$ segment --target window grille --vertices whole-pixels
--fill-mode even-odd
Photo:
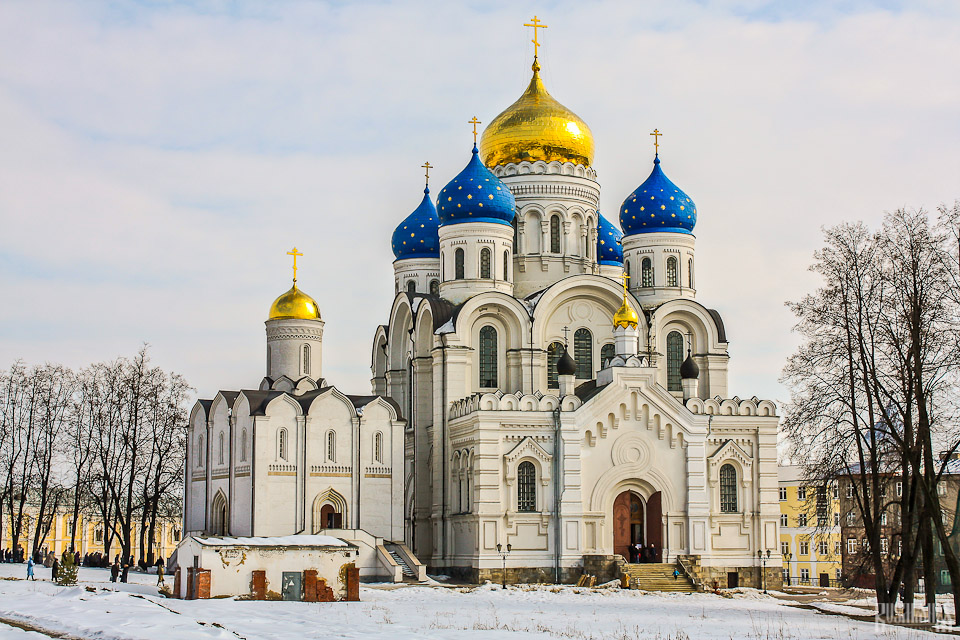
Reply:
[[[517,473],[518,477],[518,511],[525,512],[531,512],[536,510],[536,472],[533,463],[529,461],[520,462]]]
[[[720,504],[721,512],[726,513],[734,513],[738,511],[737,499],[736,476],[736,471],[733,466],[729,464],[724,464],[720,470]]]
[[[550,223],[550,244],[552,253],[560,253],[560,221],[559,216],[552,216]]]
[[[667,379],[669,391],[682,391],[682,387],[680,370],[683,359],[683,340],[682,336],[679,332],[673,331],[667,337]]]
[[[326,444],[327,450],[327,460],[331,462],[336,462],[336,434],[332,429],[327,432]]]
[[[554,342],[549,345],[547,352],[548,360],[548,377],[547,384],[548,388],[559,388],[557,365],[563,351],[563,344],[559,342]]]
[[[654,274],[652,262],[649,258],[644,258],[641,263],[641,287],[654,287]]]
[[[483,279],[491,279],[491,251],[487,248],[483,248],[480,253],[480,277]]]
[[[455,252],[455,279],[459,280],[464,279],[464,253],[463,249],[458,248]]]
[[[481,328],[479,336],[479,386],[482,388],[496,388],[498,385],[497,377],[498,370],[497,355],[497,333],[494,327],[488,325]]]
[[[667,286],[675,287],[678,286],[678,266],[677,259],[672,256],[667,259],[666,268]]]
[[[593,379],[592,340],[592,334],[588,329],[580,328],[575,332],[574,341],[575,360],[577,365],[576,378],[588,380]]]
[[[607,363],[615,357],[615,344],[609,343],[603,346],[601,350],[601,367],[605,367]]]

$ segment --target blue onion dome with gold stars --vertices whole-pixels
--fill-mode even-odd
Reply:
[[[623,252],[621,241],[623,234],[619,229],[598,212],[598,252],[597,250],[599,264],[604,265],[622,266],[624,261]]]
[[[502,182],[479,160],[477,145],[473,146],[471,158],[466,167],[439,192],[437,207],[441,226],[472,222],[487,222],[511,225],[515,215],[515,199],[507,186]]]
[[[696,207],[692,200],[668,178],[661,169],[659,157],[655,156],[653,170],[647,179],[623,201],[620,212],[620,224],[625,235],[660,232],[692,233],[697,217]]]
[[[395,229],[392,238],[392,250],[397,260],[419,258],[439,258],[439,220],[436,208],[431,199],[429,187],[425,187],[424,194],[421,204]]]

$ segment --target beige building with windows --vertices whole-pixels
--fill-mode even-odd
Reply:
[[[840,497],[836,483],[819,487],[811,487],[804,483],[801,466],[779,466],[780,542],[780,554],[783,561],[784,583],[792,585],[829,586],[839,586],[841,579],[841,557]]]

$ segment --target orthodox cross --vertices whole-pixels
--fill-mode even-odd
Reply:
[[[473,124],[473,129],[474,145],[476,145],[477,139],[477,125],[482,123],[480,122],[475,115],[468,123]]]
[[[565,346],[568,345],[568,339],[569,327],[565,326],[563,328]]]
[[[627,282],[630,278],[630,275],[625,272],[620,277],[622,281],[624,290],[625,294],[627,290]]]
[[[532,27],[534,31],[534,37],[532,42],[535,46],[535,60],[538,55],[538,49],[540,45],[538,38],[538,28],[548,28],[546,24],[541,24],[541,20],[535,15],[533,19],[532,17],[531,23],[526,23],[522,26],[528,27]]]
[[[655,155],[658,155],[658,138],[663,135],[665,135],[658,131],[660,130],[656,129],[651,133],[648,135],[654,136],[655,140]]]
[[[428,160],[424,165],[420,166],[425,169],[425,173],[426,183],[428,186],[429,182],[429,169],[434,167],[429,162]]]
[[[296,276],[297,268],[297,256],[303,256],[303,254],[294,247],[291,252],[287,252],[287,255],[293,256],[293,283],[295,284],[297,280]]]

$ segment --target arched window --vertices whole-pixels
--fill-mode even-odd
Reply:
[[[603,346],[601,350],[601,367],[605,367],[608,361],[615,357],[615,344],[609,343]]]
[[[518,491],[518,511],[525,512],[532,512],[536,510],[536,471],[533,463],[529,461],[524,461],[519,464],[517,471]]]
[[[205,452],[204,449],[204,438],[202,434],[198,437],[197,446],[197,467],[202,468],[204,465]]]
[[[627,286],[632,288],[633,284],[630,282],[631,276],[630,260],[626,259],[624,261],[624,267],[625,273],[627,277]]]
[[[682,391],[682,386],[680,373],[680,369],[683,359],[683,340],[682,336],[679,332],[673,331],[667,337],[667,382],[669,391]]]
[[[675,287],[678,286],[678,263],[676,258],[672,256],[667,258],[666,267],[666,272],[667,286]]]
[[[497,377],[498,370],[497,359],[497,330],[493,327],[488,325],[481,328],[479,335],[479,386],[482,388],[495,388],[498,386]]]
[[[480,254],[480,277],[483,279],[487,279],[491,278],[491,252],[489,248],[482,248]]]
[[[305,375],[309,375],[310,371],[310,345],[304,344],[302,348],[302,373]]]
[[[431,295],[438,296],[439,294],[439,280],[430,280],[429,290]]]
[[[588,380],[593,379],[592,340],[592,336],[589,330],[585,328],[581,328],[576,331],[574,337],[574,355],[577,366],[576,374],[576,378]]]
[[[730,464],[724,464],[721,468],[719,473],[720,487],[720,509],[722,513],[734,513],[738,511],[736,482],[737,481],[735,468]]]
[[[241,462],[246,462],[247,458],[246,450],[247,448],[247,430],[243,429],[241,432],[240,447],[240,453],[239,457]]]
[[[654,275],[652,261],[648,258],[643,258],[641,265],[641,287],[654,287]]]
[[[471,509],[471,496],[470,489],[471,469],[468,458],[464,457],[465,479],[464,477],[465,490],[464,511],[468,513]]]
[[[552,253],[560,253],[560,217],[555,215],[551,217],[550,224],[550,245]]]
[[[518,227],[519,215],[515,215],[511,223],[513,230],[513,251],[516,253],[519,249],[519,236]]]
[[[336,462],[336,436],[335,431],[329,430],[326,435],[326,453],[327,461],[332,462]]]
[[[224,433],[220,431],[218,438],[218,464],[223,466],[224,462],[224,458],[225,438]]]
[[[464,253],[463,249],[459,248],[455,252],[455,279],[464,279]]]
[[[383,436],[382,432],[377,432],[374,437],[374,449],[373,454],[375,462],[379,463],[383,463]]]
[[[509,281],[509,253],[506,251],[504,251],[503,258],[503,281]]]
[[[688,261],[688,285],[690,289],[694,288],[694,277],[693,260],[691,257]]]
[[[547,353],[548,361],[548,377],[547,384],[548,388],[559,388],[558,374],[557,369],[557,364],[563,352],[563,344],[559,342],[553,342],[548,347]]]
[[[406,285],[406,289],[408,293],[416,293],[416,282],[413,280],[409,280]]]
[[[278,435],[278,458],[285,461],[287,460],[288,452],[288,431],[284,428],[280,428]]]
[[[441,278],[442,281],[446,281],[445,274],[445,262],[443,253],[441,252],[440,256]]]

